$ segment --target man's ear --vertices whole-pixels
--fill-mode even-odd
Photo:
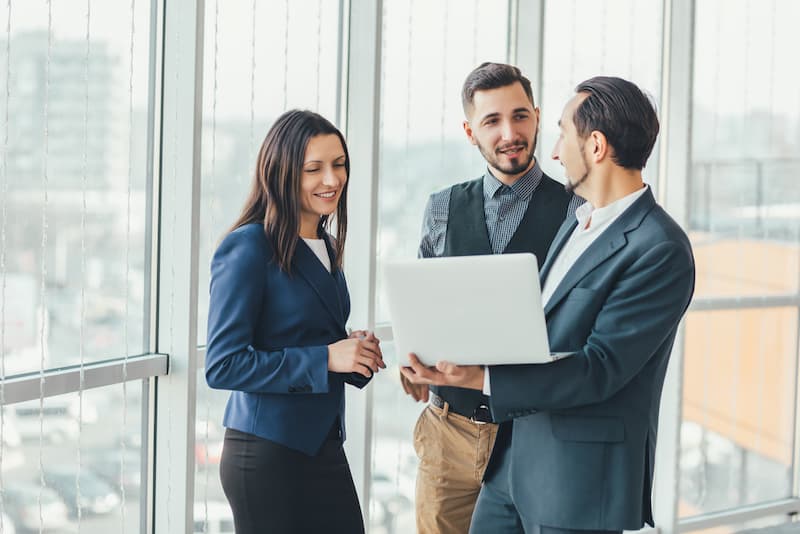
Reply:
[[[609,145],[606,136],[601,132],[596,130],[591,132],[590,136],[589,145],[591,149],[592,160],[597,163],[603,161],[609,154]]]
[[[474,138],[472,129],[468,120],[464,120],[462,124],[462,126],[467,137],[471,144],[476,145],[477,143],[475,139]]]

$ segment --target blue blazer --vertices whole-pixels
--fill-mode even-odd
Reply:
[[[268,439],[311,455],[317,454],[338,415],[344,433],[344,385],[346,381],[363,388],[368,380],[357,374],[341,374],[328,371],[328,344],[347,338],[345,325],[350,311],[349,295],[343,273],[335,268],[329,273],[305,242],[298,240],[290,275],[280,269],[274,258],[274,251],[262,225],[255,223],[242,226],[225,237],[212,258],[205,374],[211,388],[232,390],[223,419],[223,426]],[[325,237],[332,263],[334,254],[327,236]]]
[[[637,530],[646,522],[652,525],[651,494],[660,398],[668,361],[680,319],[686,310],[694,290],[694,262],[689,240],[680,227],[657,205],[649,189],[598,237],[570,269],[544,308],[551,351],[575,354],[548,364],[491,367],[490,372],[492,413],[501,426],[486,477],[497,467],[499,452],[511,453],[511,490],[518,507],[539,524],[566,529]],[[566,221],[555,238],[542,269],[542,280],[546,279],[554,261],[577,225],[575,218]]]

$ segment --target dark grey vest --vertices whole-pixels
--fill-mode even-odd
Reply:
[[[563,185],[545,175],[534,192],[522,220],[503,253],[531,252],[536,256],[540,270],[551,243],[564,220],[571,195],[566,192]],[[493,254],[485,221],[483,189],[483,177],[476,180],[456,185],[451,188],[448,222],[445,239],[444,256],[461,256]],[[477,390],[440,386],[431,386],[431,390],[449,403],[451,411],[469,417],[477,407],[483,404],[488,406],[488,398]]]

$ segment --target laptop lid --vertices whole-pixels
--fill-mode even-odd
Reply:
[[[401,365],[406,364],[409,351],[415,353],[425,365],[432,365],[441,360],[463,365],[488,365],[551,362],[541,295],[537,262],[532,253],[415,259],[383,262],[384,284],[398,358]]]

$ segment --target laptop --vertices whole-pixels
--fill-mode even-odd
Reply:
[[[535,255],[526,253],[385,261],[383,267],[384,285],[390,313],[395,346],[400,364],[405,366],[408,353],[414,352],[425,365],[432,365],[441,360],[463,365],[491,365],[544,363],[553,361],[550,354],[542,303],[537,261]]]

